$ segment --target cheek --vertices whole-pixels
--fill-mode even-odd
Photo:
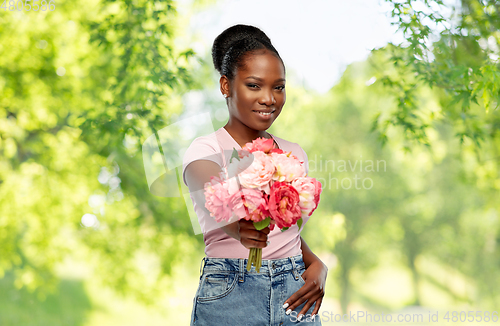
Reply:
[[[277,100],[277,104],[280,104],[278,105],[283,106],[285,104],[286,100],[286,93],[284,93],[276,96]]]
[[[256,100],[255,96],[249,92],[241,92],[239,95],[237,100],[238,108],[246,111],[254,106],[254,103]]]

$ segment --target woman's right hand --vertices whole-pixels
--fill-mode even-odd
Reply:
[[[256,229],[252,221],[248,221],[244,219],[241,219],[237,222],[238,226],[239,239],[241,244],[248,249],[253,248],[263,248],[267,247],[268,235],[270,232],[269,226],[266,227],[260,230]]]

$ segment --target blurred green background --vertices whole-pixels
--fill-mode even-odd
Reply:
[[[204,247],[202,235],[194,235],[184,199],[156,197],[148,189],[140,147],[148,136],[183,117],[188,100],[198,98],[199,112],[211,112],[216,129],[227,122],[217,111],[226,106],[218,91],[218,76],[209,57],[191,50],[186,31],[191,15],[213,5],[216,1],[193,1],[179,11],[177,1],[62,1],[42,12],[22,10],[7,1],[0,11],[0,325],[188,325]],[[451,311],[500,311],[500,252],[500,114],[498,108],[500,97],[499,49],[500,39],[500,5],[497,1],[459,0],[453,25],[440,16],[441,1],[387,1],[395,24],[405,31],[406,42],[373,49],[366,61],[350,63],[339,82],[323,95],[288,81],[286,107],[269,131],[279,137],[299,143],[308,154],[310,174],[324,184],[320,205],[301,233],[310,247],[329,267],[326,295],[320,311],[339,313],[362,311],[391,313],[408,309]],[[431,26],[443,25],[438,37],[431,37]]]

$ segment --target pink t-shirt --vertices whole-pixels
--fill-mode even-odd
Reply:
[[[226,168],[232,154],[233,148],[240,151],[241,147],[232,137],[226,129],[222,127],[209,135],[199,137],[193,140],[193,141],[186,151],[183,158],[183,180],[186,185],[185,172],[187,166],[192,162],[200,159],[213,161],[223,168]],[[249,250],[238,241],[226,233],[219,227],[213,227],[218,224],[215,222],[214,218],[209,215],[207,210],[197,206],[192,194],[190,194],[194,209],[196,213],[203,233],[205,245],[205,253],[208,257],[229,258],[248,258]],[[299,232],[297,224],[282,233],[279,228],[275,227],[268,235],[268,240],[270,244],[262,250],[262,259],[273,259],[284,258],[300,254],[302,253],[301,249],[300,234],[306,223],[309,217],[303,217],[303,224]],[[305,162],[306,174],[309,171],[307,155],[300,145],[275,136],[271,134],[281,150],[288,152],[292,152],[301,162]]]

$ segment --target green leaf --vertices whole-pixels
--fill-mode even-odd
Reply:
[[[283,232],[289,229],[289,227],[285,227],[281,229],[281,232]]]
[[[267,218],[259,222],[254,222],[254,225],[257,230],[260,230],[268,226],[269,225],[271,220],[270,217],[267,217]]]
[[[302,227],[303,219],[302,218],[301,218],[297,220],[297,224],[300,231],[301,225]]]
[[[239,154],[238,156],[238,152],[233,146],[233,151],[232,155],[230,159],[230,162],[232,162],[232,159],[235,158],[239,161],[240,161]]]

